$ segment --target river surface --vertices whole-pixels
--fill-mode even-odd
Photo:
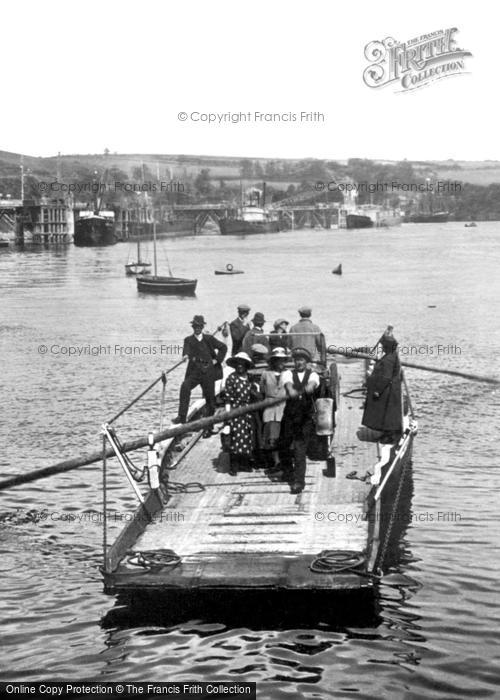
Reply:
[[[187,610],[161,611],[150,619],[127,611],[114,597],[104,594],[100,570],[102,548],[100,523],[78,517],[102,509],[100,463],[0,493],[1,566],[2,570],[0,680],[88,679],[123,681],[240,680],[258,682],[258,698],[476,698],[500,697],[498,583],[500,576],[498,509],[500,474],[498,451],[499,393],[495,386],[408,369],[408,377],[420,428],[414,444],[410,524],[401,530],[398,552],[378,590],[375,611],[340,621],[320,610],[295,620],[293,609],[282,619],[246,610],[205,611],[194,616]],[[2,400],[0,478],[25,472],[100,448],[99,426],[176,360],[193,314],[204,314],[209,330],[234,317],[237,303],[245,302],[271,322],[280,316],[295,322],[299,305],[312,304],[314,321],[321,326],[330,345],[373,345],[390,322],[403,352],[417,362],[499,377],[500,223],[481,223],[472,232],[458,222],[438,225],[408,225],[381,231],[299,231],[247,238],[208,236],[168,240],[168,257],[175,275],[199,278],[196,298],[141,296],[122,266],[134,253],[125,242],[106,248],[41,248],[0,250],[0,331]],[[159,428],[160,392],[159,387],[116,423],[121,440]],[[135,507],[129,487],[116,467],[110,470],[110,507],[125,515]],[[180,375],[175,373],[168,385],[166,413],[174,416]],[[230,263],[246,272],[232,277],[214,276],[214,270]],[[161,245],[158,255],[160,272],[168,273]],[[330,273],[339,262],[344,266],[342,277]]]

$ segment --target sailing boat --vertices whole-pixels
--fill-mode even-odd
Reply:
[[[127,276],[147,275],[151,273],[151,262],[146,262],[141,260],[140,237],[140,232],[137,239],[137,261],[135,262],[125,264],[125,272]]]
[[[154,275],[149,276],[145,275],[140,275],[136,277],[138,291],[153,294],[190,295],[194,294],[197,283],[196,279],[177,278],[173,276],[169,266],[170,276],[158,276],[157,271],[156,231],[156,220],[153,224],[154,265]]]

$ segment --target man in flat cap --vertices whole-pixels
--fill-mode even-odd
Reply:
[[[314,433],[314,424],[313,419],[314,409],[313,394],[319,386],[320,382],[318,374],[306,366],[312,359],[308,350],[304,348],[295,348],[292,352],[294,363],[294,369],[284,371],[281,376],[281,382],[284,387],[288,397],[283,416],[280,440],[283,452],[282,463],[291,478],[291,494],[301,493],[305,486],[306,465],[307,461],[306,456],[310,441]],[[293,453],[293,466],[290,457],[290,448]]]
[[[176,423],[182,423],[186,422],[189,406],[191,391],[200,384],[206,404],[206,416],[214,415],[215,405],[215,366],[221,364],[227,352],[226,345],[211,335],[203,333],[203,329],[206,324],[203,316],[195,315],[191,323],[194,333],[184,339],[183,356],[188,362],[185,377],[180,389],[179,410],[178,416],[171,422]],[[204,437],[208,437],[212,433],[210,429],[204,432]]]
[[[237,307],[238,313],[238,317],[229,324],[232,341],[232,354],[233,356],[240,352],[242,347],[242,343],[246,333],[250,330],[250,326],[247,320],[250,312],[250,307],[245,304],[241,304]]]
[[[290,340],[292,350],[299,347],[308,350],[311,356],[313,362],[326,359],[326,346],[324,336],[319,326],[313,323],[311,320],[312,309],[308,306],[303,306],[298,311],[300,320],[290,328]]]
[[[265,318],[262,312],[256,312],[252,320],[253,328],[246,333],[242,345],[242,350],[251,356],[252,350],[252,345],[257,344],[264,344],[269,354],[270,348],[268,339],[264,332],[263,328],[265,323]]]

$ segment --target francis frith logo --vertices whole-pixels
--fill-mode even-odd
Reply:
[[[407,92],[427,85],[438,80],[465,72],[465,58],[473,55],[469,52],[457,47],[455,39],[457,28],[448,28],[419,36],[402,43],[389,36],[381,41],[373,41],[365,46],[365,57],[370,63],[363,73],[363,79],[366,85],[371,88],[383,87],[392,83],[399,88],[398,92]]]

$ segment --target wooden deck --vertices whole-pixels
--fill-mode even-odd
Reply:
[[[107,586],[113,589],[149,588],[222,588],[350,589],[373,585],[371,579],[353,573],[321,574],[310,572],[309,565],[323,549],[349,550],[370,555],[373,524],[364,517],[371,484],[358,480],[347,479],[346,475],[355,470],[360,478],[372,470],[377,458],[376,444],[359,441],[355,433],[360,424],[362,400],[341,395],[335,440],[336,475],[328,476],[325,462],[308,462],[305,491],[298,495],[292,495],[288,483],[273,483],[263,470],[241,472],[235,477],[229,476],[229,457],[221,452],[219,435],[199,441],[174,470],[169,471],[169,483],[174,484],[199,483],[191,491],[174,493],[131,547],[135,553],[170,548],[182,558],[178,566],[150,570],[130,565],[124,560],[116,570],[107,576]],[[360,387],[363,380],[364,363],[356,361],[340,365],[341,393]]]

